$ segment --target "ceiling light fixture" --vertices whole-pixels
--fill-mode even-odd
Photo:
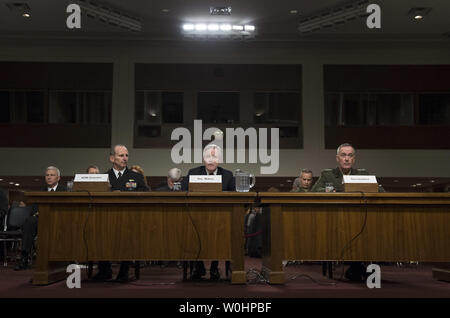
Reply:
[[[27,18],[31,17],[31,9],[27,3],[14,2],[12,3],[6,3],[6,5],[12,13],[13,12],[19,14],[23,17]]]
[[[88,17],[96,19],[104,23],[112,26],[119,27],[126,30],[135,31],[142,31],[142,26],[141,22],[139,18],[115,8],[92,0],[74,0],[80,7],[82,13],[86,13]]]
[[[408,15],[415,20],[418,21],[422,20],[431,10],[431,8],[413,8],[409,10]]]
[[[256,33],[256,29],[254,25],[236,25],[226,24],[208,23],[210,24],[202,23],[193,24],[191,23],[187,23],[182,25],[182,29],[184,37],[189,38],[218,38],[216,39],[224,38],[241,39],[254,37]]]
[[[302,19],[299,23],[298,30],[302,33],[307,33],[319,30],[323,28],[327,28],[346,23],[348,21],[358,18],[366,17],[368,14],[366,10],[369,0],[360,0],[356,1],[352,1],[342,5],[326,9],[310,15]]]

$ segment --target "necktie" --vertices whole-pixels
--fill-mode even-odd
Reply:
[[[118,172],[118,177],[119,179],[122,175],[122,173],[120,172]]]
[[[54,192],[54,189],[53,188],[49,191]]]

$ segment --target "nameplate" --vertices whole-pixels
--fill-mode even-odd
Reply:
[[[189,178],[189,183],[222,183],[222,176],[220,175],[190,175]]]
[[[78,191],[99,192],[105,192],[110,191],[109,176],[108,174],[76,174],[73,185],[73,191]]]
[[[109,177],[108,174],[76,174],[75,177],[74,182],[107,182],[109,181]]]
[[[222,175],[189,175],[189,192],[222,192]]]
[[[344,175],[343,178],[344,188],[344,192],[379,192],[378,184],[375,176],[371,175]]]
[[[343,178],[344,183],[358,183],[362,184],[373,183],[377,183],[376,177],[373,175],[344,175]]]

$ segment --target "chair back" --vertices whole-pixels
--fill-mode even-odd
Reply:
[[[11,230],[19,228],[25,223],[26,219],[32,215],[32,209],[31,205],[26,207],[12,207],[9,212],[7,216],[7,222],[6,220],[7,230]]]

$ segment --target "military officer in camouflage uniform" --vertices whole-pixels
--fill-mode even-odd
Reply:
[[[326,192],[327,183],[333,186],[332,192],[344,192],[343,179],[343,175],[369,175],[369,172],[365,169],[354,169],[353,165],[355,162],[355,150],[353,146],[348,143],[344,143],[338,147],[337,151],[336,160],[339,166],[334,169],[325,169],[323,170],[319,179],[312,189],[311,192]],[[380,184],[379,187],[379,191],[384,193],[384,190]]]
[[[327,169],[323,170],[319,179],[312,189],[312,192],[325,192],[326,190],[327,183],[332,185],[335,189],[329,191],[336,192],[343,192],[344,188],[343,183],[343,175],[368,175],[369,173],[364,169],[354,169],[353,165],[355,162],[355,150],[353,146],[347,142],[338,147],[336,158],[338,165],[335,169]],[[364,282],[368,275],[366,272],[366,268],[362,262],[347,262],[350,266],[345,273],[345,277],[351,281],[355,281]],[[380,191],[384,192],[383,188],[379,186]]]
[[[313,174],[311,170],[307,169],[302,169],[301,173],[299,177],[295,179],[291,192],[310,192],[312,188]]]

